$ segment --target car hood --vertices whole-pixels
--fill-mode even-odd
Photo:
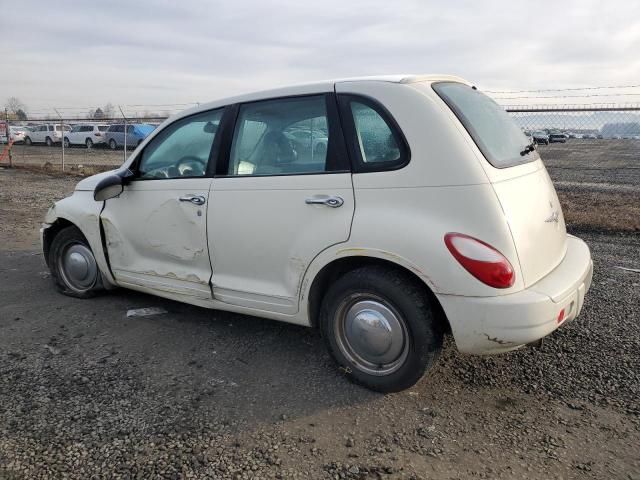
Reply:
[[[86,178],[77,183],[75,190],[78,191],[94,191],[97,184],[103,179],[121,170],[120,168],[100,173]]]

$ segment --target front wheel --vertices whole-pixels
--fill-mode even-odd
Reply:
[[[87,138],[85,144],[87,149],[91,149],[93,146],[93,141],[89,138]]]
[[[357,269],[347,273],[334,282],[323,299],[320,317],[320,325],[330,353],[342,371],[354,382],[379,392],[396,392],[413,386],[434,363],[442,347],[443,334],[436,321],[429,298],[423,287],[405,273],[376,266]]]
[[[24,143],[29,146],[33,145],[32,144],[32,141],[30,137],[25,137]]]
[[[79,229],[73,225],[63,229],[55,235],[51,245],[48,262],[54,282],[59,291],[66,295],[78,298],[89,298],[94,296],[102,287],[101,275],[95,258],[87,241]]]
[[[53,142],[51,138],[50,137],[46,137],[45,143],[47,147],[48,145],[49,147],[53,145]]]
[[[112,138],[109,142],[109,146],[111,150],[116,150],[117,148],[117,144],[115,140],[113,139]]]
[[[66,136],[64,139],[64,146],[65,148],[69,148],[70,146],[70,142],[68,138]]]

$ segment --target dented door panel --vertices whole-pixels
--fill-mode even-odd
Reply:
[[[211,299],[210,283],[211,271],[206,235],[206,214],[211,178],[181,179],[135,181],[126,186],[124,191],[119,197],[107,200],[101,217],[111,269],[118,284],[131,287],[139,286],[199,299]],[[183,199],[190,196],[198,196],[205,200],[201,206]]]
[[[214,274],[212,285],[216,299],[225,303],[286,314],[295,314],[298,310],[298,300],[304,275],[312,260],[321,252],[332,245],[348,240],[355,206],[350,172],[325,175],[217,178],[212,182],[211,202],[208,212],[208,238]],[[338,209],[322,204],[308,204],[307,199],[322,195],[340,197],[343,203]]]

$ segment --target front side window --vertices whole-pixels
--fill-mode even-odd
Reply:
[[[504,168],[529,162],[538,159],[539,155],[535,152],[526,153],[525,148],[531,142],[520,128],[504,109],[487,96],[467,85],[455,82],[440,82],[433,85],[435,91],[451,109],[469,133],[487,160],[496,168]]]
[[[281,175],[315,173],[332,170],[328,145],[330,141],[326,100],[324,95],[270,100],[241,105],[235,129],[227,175]]]
[[[139,178],[152,179],[191,177],[201,177],[205,175],[211,151],[223,110],[219,109],[198,114],[179,120],[167,127],[154,138],[143,150],[138,171]]]

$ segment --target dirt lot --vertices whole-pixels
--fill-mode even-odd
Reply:
[[[37,229],[48,204],[70,192],[76,179],[18,170],[0,172],[0,478],[351,478],[355,479],[578,478],[640,479],[640,319],[638,314],[640,275],[617,267],[640,268],[640,237],[625,219],[608,224],[606,215],[582,215],[588,197],[595,211],[616,211],[623,197],[628,205],[613,217],[638,220],[638,182],[625,181],[637,173],[637,156],[622,166],[596,163],[586,166],[569,154],[562,158],[550,155],[569,147],[552,145],[542,152],[562,197],[570,230],[577,232],[590,244],[595,262],[594,283],[580,318],[551,335],[540,350],[529,349],[489,358],[462,356],[449,343],[434,372],[409,391],[384,397],[348,383],[333,366],[318,334],[311,330],[256,318],[201,309],[121,289],[86,302],[56,294],[38,248]],[[162,306],[169,313],[153,317],[126,318],[127,308]]]

